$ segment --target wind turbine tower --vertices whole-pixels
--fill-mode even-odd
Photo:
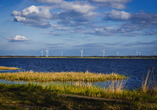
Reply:
[[[41,52],[41,56],[43,56],[43,49]]]
[[[119,56],[119,52],[117,50],[117,56]]]
[[[102,49],[103,53],[103,58],[105,55],[105,53],[106,47],[103,51]]]
[[[141,52],[139,52],[139,55],[141,55]]]
[[[48,49],[45,50],[46,54],[46,57],[48,57],[49,51]]]
[[[138,52],[136,49],[136,54],[139,55],[141,55],[141,52]]]
[[[154,52],[155,54],[156,57],[156,51]]]
[[[80,50],[81,54],[81,57],[83,57],[83,50],[84,49]]]

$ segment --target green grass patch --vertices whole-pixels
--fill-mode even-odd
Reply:
[[[109,80],[121,80],[126,78],[126,76],[117,74],[116,73],[106,74],[98,73],[100,74],[93,73],[89,73],[87,70],[85,73],[81,72],[55,72],[51,73],[53,72],[44,73],[40,72],[35,72],[31,71],[29,72],[25,72],[9,73],[0,73],[0,79],[11,80],[16,80],[33,81],[42,82],[59,81],[78,81],[91,82],[95,82],[100,81],[98,82]]]
[[[0,70],[18,70],[20,68],[12,67],[8,67],[0,66]]]

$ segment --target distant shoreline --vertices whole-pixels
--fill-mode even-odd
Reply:
[[[86,56],[82,57],[78,56],[47,56],[49,57],[43,56],[0,56],[0,58],[69,58],[84,59],[157,59],[157,56],[108,56],[104,57],[100,56]]]

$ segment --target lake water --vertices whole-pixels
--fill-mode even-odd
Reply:
[[[88,70],[89,72],[100,73],[108,74],[114,72],[120,74],[124,74],[129,77],[130,77],[127,81],[125,85],[125,88],[130,89],[140,88],[143,80],[145,78],[149,68],[151,68],[153,72],[155,80],[157,79],[157,59],[80,59],[57,58],[0,58],[0,66],[13,67],[17,67],[22,69],[19,71],[29,71],[31,70],[37,72],[62,72],[60,71],[69,72],[73,71],[78,72],[84,72]],[[108,86],[111,82],[112,81],[104,81],[106,82],[102,82],[92,83],[92,85],[96,85],[102,87]],[[15,81],[14,82],[10,81],[0,80],[1,83],[9,83],[7,84],[14,83],[23,83]],[[9,72],[11,71],[0,71],[1,72],[6,73],[4,72]],[[18,70],[13,70],[13,71],[10,72],[16,72]],[[56,82],[59,83],[61,82]],[[71,82],[66,82],[69,83]]]

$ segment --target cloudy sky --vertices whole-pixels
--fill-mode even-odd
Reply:
[[[49,55],[61,55],[61,51],[65,56],[73,55],[81,55],[80,50],[84,49],[83,56],[90,56],[97,55],[102,56],[103,54],[102,50],[106,48],[106,55],[116,55],[118,50],[119,55],[136,55],[136,51],[141,52],[142,55],[155,55],[155,51],[157,51],[157,0],[0,0],[0,55],[34,55],[38,56],[42,54],[41,52],[43,49],[43,54],[46,54],[45,50],[49,48]]]

